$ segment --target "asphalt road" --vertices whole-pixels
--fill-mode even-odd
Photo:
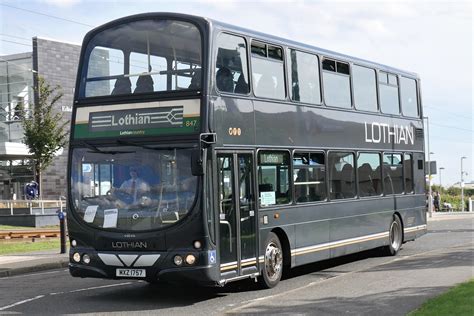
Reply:
[[[210,315],[230,313],[258,314],[357,315],[403,315],[419,306],[427,299],[443,292],[453,285],[474,277],[474,216],[469,218],[428,222],[429,233],[413,242],[405,244],[396,257],[383,257],[375,250],[296,268],[275,288],[270,290],[261,290],[250,280],[231,284],[223,288],[199,288],[171,286],[154,286],[138,281],[114,281],[72,278],[66,269],[51,270],[47,272],[3,278],[0,282],[0,314],[16,314],[20,313],[36,315],[81,314],[120,314],[127,315],[135,313],[177,315]]]

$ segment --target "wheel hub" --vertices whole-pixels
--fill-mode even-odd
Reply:
[[[265,254],[265,262],[266,272],[269,279],[273,281],[277,279],[278,279],[279,276],[281,272],[282,266],[282,253],[281,249],[279,249],[277,245],[273,243],[271,243],[267,246]]]
[[[401,244],[401,228],[398,222],[394,221],[391,226],[390,229],[390,241],[391,245],[394,250],[398,250],[400,248]]]

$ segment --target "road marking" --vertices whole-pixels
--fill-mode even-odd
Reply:
[[[109,285],[99,286],[86,288],[74,290],[67,292],[68,293],[73,293],[85,291],[99,289],[115,287],[119,286],[128,285],[132,284],[132,282],[127,282],[123,283]]]
[[[63,294],[74,293],[98,289],[108,288],[132,284],[134,282],[126,282],[124,283],[114,284],[85,288],[73,290],[66,292],[57,292],[49,293],[49,296],[59,295]],[[0,307],[0,311],[2,311],[13,307],[33,301],[44,297],[47,295],[40,295],[33,298],[23,300],[6,306]]]
[[[0,311],[2,311],[19,305],[33,301],[39,299],[43,298],[46,295],[38,295],[40,296],[36,296],[36,297],[24,300],[6,306],[0,307]]]
[[[262,297],[251,300],[246,301],[244,305],[239,306],[224,313],[226,314],[239,312],[237,311],[244,309],[264,300],[282,296],[297,291],[310,287],[314,285],[323,283],[327,281],[365,271],[378,267],[390,264],[401,260],[410,259],[414,257],[425,255],[431,253],[435,253],[462,247],[473,244],[473,242],[464,243],[455,245],[448,248],[435,249],[411,255],[406,255],[402,257],[397,257],[389,261],[373,266],[369,267],[365,267],[361,269],[339,274],[322,280],[312,282],[303,286],[296,288],[280,293]]]

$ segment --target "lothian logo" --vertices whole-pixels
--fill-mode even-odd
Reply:
[[[126,249],[143,248],[147,248],[147,243],[145,242],[137,242],[115,241],[117,242],[112,242],[112,248],[119,249]]]
[[[180,127],[183,125],[183,109],[182,105],[177,107],[168,107],[149,109],[150,108],[131,110],[126,110],[90,113],[89,125],[90,131],[107,131],[114,130],[121,131],[125,129],[132,130],[147,128]]]

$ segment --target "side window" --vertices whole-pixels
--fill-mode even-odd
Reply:
[[[372,111],[376,112],[378,109],[377,104],[376,83],[376,79],[375,70],[368,68],[360,66],[354,65],[352,68],[353,83],[354,97],[354,101],[356,109],[361,110]]]
[[[217,42],[218,50],[216,60],[216,85],[218,90],[222,92],[227,92],[241,94],[249,94],[248,61],[247,56],[246,43],[244,38],[224,33],[219,35]]]
[[[350,76],[349,64],[335,61],[330,59],[324,59],[322,64],[323,66],[323,85],[324,97],[326,105],[335,107],[346,108],[351,108]]]
[[[293,156],[293,177],[295,188],[295,199],[297,203],[301,203],[325,200],[327,195],[326,193],[325,172],[325,158],[323,153],[307,153],[295,152]]]
[[[290,92],[292,100],[302,102],[314,104],[320,104],[321,102],[320,84],[319,75],[319,61],[316,55],[305,53],[290,49],[289,52],[290,57],[289,60],[290,65],[289,70]]]
[[[260,201],[260,206],[268,206],[282,204],[287,204],[291,202],[290,177],[290,157],[288,152],[266,151],[260,151],[258,155],[258,185]]]
[[[413,162],[412,155],[410,154],[404,154],[403,168],[404,168],[405,188],[405,192],[408,193],[413,193],[414,189],[413,180]]]
[[[398,85],[398,80],[396,75],[381,71],[380,70],[378,80],[379,78],[379,86],[380,102],[381,112],[388,114],[400,114],[399,104]]]
[[[356,194],[354,160],[354,154],[345,152],[330,152],[328,156],[329,179],[330,189],[330,198],[334,199],[354,198]]]
[[[419,117],[417,91],[416,80],[412,79],[401,77],[400,84],[401,95],[402,111],[405,116],[415,117]]]
[[[285,90],[284,71],[283,52],[282,48],[255,41],[252,41],[251,49],[252,53],[251,59],[252,63],[252,70],[253,88],[256,96],[275,99],[285,99],[286,95]]]
[[[357,160],[357,164],[359,191],[359,196],[361,197],[374,196],[382,195],[381,170],[380,155],[377,153],[358,153]]]
[[[403,193],[403,166],[402,155],[400,154],[387,153],[383,155],[383,168],[384,190],[384,194],[388,195],[393,194],[398,194]]]

